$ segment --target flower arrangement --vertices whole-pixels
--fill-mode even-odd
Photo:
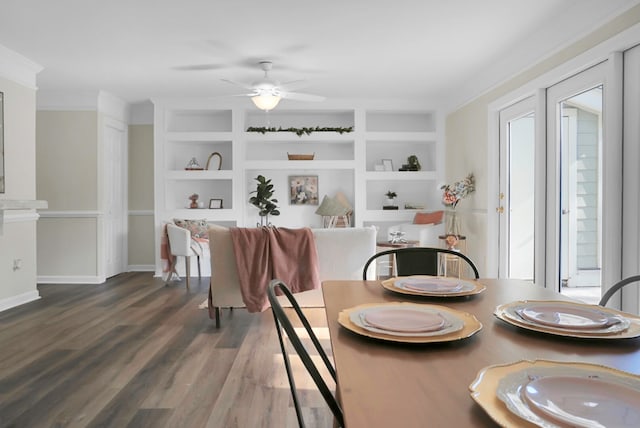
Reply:
[[[442,201],[444,205],[455,209],[460,200],[462,200],[475,191],[475,179],[473,173],[470,173],[466,178],[451,185],[447,184],[440,187],[443,191]]]

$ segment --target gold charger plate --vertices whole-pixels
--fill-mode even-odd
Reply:
[[[339,313],[338,322],[347,329],[362,336],[388,341],[404,343],[431,343],[455,341],[467,338],[481,330],[482,325],[473,315],[466,312],[455,310],[447,307],[436,305],[417,304],[405,302],[390,302],[386,303],[378,303],[364,304],[343,310]],[[370,331],[357,325],[351,321],[350,316],[352,312],[372,307],[394,306],[405,305],[408,307],[427,308],[443,312],[449,314],[462,320],[464,324],[463,328],[457,331],[441,335],[427,336],[398,336]]]
[[[479,371],[474,381],[468,386],[472,399],[498,424],[502,427],[536,427],[540,426],[522,418],[509,410],[506,404],[499,398],[497,393],[500,381],[509,375],[520,371],[536,367],[563,368],[573,368],[607,373],[619,376],[637,378],[633,374],[602,365],[576,362],[562,362],[546,360],[522,360],[517,362],[487,366]]]
[[[384,288],[397,293],[409,295],[432,297],[456,297],[474,295],[483,292],[486,288],[486,286],[476,280],[464,279],[459,280],[473,285],[473,289],[456,292],[447,293],[439,292],[417,291],[409,290],[395,286],[395,281],[404,278],[422,278],[429,279],[438,278],[451,279],[453,278],[446,277],[422,275],[411,275],[413,276],[401,277],[393,277],[383,281],[381,283]]]
[[[509,324],[525,329],[538,332],[560,336],[567,337],[590,339],[628,339],[635,338],[640,336],[640,317],[613,309],[594,305],[583,304],[577,302],[561,301],[527,300],[525,301],[516,301],[500,305],[496,307],[494,314],[497,318]],[[615,316],[622,317],[629,321],[629,327],[625,330],[617,332],[602,332],[585,330],[556,328],[548,326],[535,324],[524,320],[519,320],[517,317],[510,314],[510,309],[527,303],[560,303],[565,304],[570,303],[578,306],[590,308],[596,308],[601,312]]]

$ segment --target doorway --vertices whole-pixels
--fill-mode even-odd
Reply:
[[[551,87],[547,92],[547,115],[548,157],[547,216],[550,227],[547,232],[547,286],[554,285],[560,292],[590,303],[597,303],[601,295],[602,277],[602,221],[603,205],[602,200],[603,176],[602,172],[604,73],[603,63]]]

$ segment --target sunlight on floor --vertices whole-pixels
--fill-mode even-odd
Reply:
[[[601,297],[601,287],[562,287],[561,293],[566,296],[583,302],[589,304],[595,304],[597,305]]]

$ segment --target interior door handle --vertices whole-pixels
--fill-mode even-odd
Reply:
[[[568,214],[571,211],[568,209],[562,209],[561,213],[564,215]]]

